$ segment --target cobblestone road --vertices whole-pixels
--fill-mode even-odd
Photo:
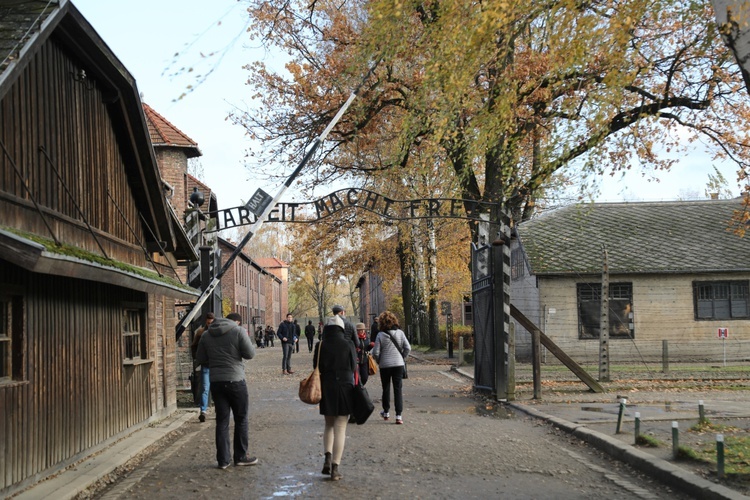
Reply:
[[[449,371],[448,366],[423,363],[410,364],[410,377],[405,383],[405,425],[398,426],[373,416],[364,426],[348,426],[346,450],[340,467],[345,479],[335,483],[321,475],[323,418],[318,413],[318,408],[301,403],[296,397],[298,382],[311,370],[311,355],[304,349],[292,359],[294,376],[282,376],[280,347],[259,350],[256,358],[246,363],[251,404],[250,451],[260,459],[255,467],[231,467],[226,470],[216,469],[213,413],[203,425],[197,418],[184,426],[181,436],[149,457],[141,459],[131,472],[92,497],[111,499],[141,498],[164,499],[266,498],[289,497],[320,498],[538,498],[573,499],[688,498],[635,471],[544,422],[506,411],[470,394],[471,382]],[[367,385],[379,412],[380,382],[376,374]]]

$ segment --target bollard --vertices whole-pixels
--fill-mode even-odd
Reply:
[[[673,458],[678,458],[679,442],[679,438],[678,421],[672,421],[672,440]]]
[[[724,475],[724,436],[721,434],[717,434],[716,437],[717,461],[717,477],[721,479]]]
[[[640,414],[639,412],[635,412],[635,422],[634,426],[635,444],[639,444],[638,443],[640,432]]]
[[[621,429],[622,420],[627,401],[624,397],[620,401],[618,416],[616,430],[616,434],[619,434]]]
[[[465,360],[464,359],[464,340],[462,336],[460,336],[459,339],[459,355],[458,362],[457,366],[462,366]]]
[[[706,421],[705,417],[704,402],[700,399],[698,403],[699,415],[699,423],[703,425]]]

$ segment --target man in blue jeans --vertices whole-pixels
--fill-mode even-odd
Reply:
[[[201,423],[206,421],[206,413],[208,408],[209,390],[210,386],[209,367],[206,365],[197,364],[196,372],[200,373],[200,407],[199,420]],[[194,361],[196,358],[198,345],[201,337],[207,330],[215,318],[214,312],[207,312],[205,320],[205,324],[199,328],[195,333],[191,345],[191,350]]]
[[[296,326],[293,321],[293,316],[290,312],[286,317],[286,320],[281,323],[277,331],[277,337],[281,340],[283,352],[282,355],[282,373],[286,375],[295,373],[291,369],[291,358],[294,351],[295,344],[298,340],[296,334]]]
[[[233,457],[236,466],[247,466],[254,465],[258,462],[257,458],[248,456],[248,418],[249,404],[243,359],[252,359],[255,355],[255,349],[246,331],[240,326],[242,319],[238,313],[231,313],[225,318],[216,319],[201,338],[198,345],[196,359],[200,364],[209,366],[210,372],[210,384],[216,412],[216,442],[218,467],[225,470],[230,464]],[[234,432],[233,449],[230,449],[229,430],[230,412],[234,417],[235,427]]]

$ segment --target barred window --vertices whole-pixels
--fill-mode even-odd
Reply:
[[[632,283],[614,283],[609,285],[609,306],[608,310],[609,334],[610,338],[634,338],[634,328],[632,316]],[[600,283],[578,283],[577,287],[579,322],[579,338],[586,339],[599,338],[601,330],[601,307],[602,289]]]
[[[748,280],[731,281],[693,282],[695,310],[695,319],[745,319],[750,317],[750,285]]]
[[[516,280],[522,278],[525,274],[525,261],[523,252],[521,248],[517,248],[511,251],[511,279]]]

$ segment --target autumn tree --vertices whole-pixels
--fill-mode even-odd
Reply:
[[[698,140],[717,158],[735,161],[741,178],[746,177],[748,107],[739,70],[718,37],[709,1],[662,0],[503,2],[361,0],[340,2],[255,1],[251,3],[254,35],[289,54],[288,76],[269,71],[260,62],[252,67],[251,83],[259,89],[263,113],[240,119],[263,142],[277,145],[267,150],[266,160],[278,160],[290,152],[296,155],[334,114],[371,60],[382,60],[361,100],[334,131],[321,157],[324,167],[317,170],[310,183],[330,181],[330,176],[354,173],[370,176],[389,168],[409,168],[414,146],[438,148],[445,157],[441,174],[457,178],[463,199],[502,202],[516,221],[528,218],[547,184],[566,167],[598,175],[639,163],[645,168],[668,168],[675,162],[657,154],[657,148],[683,152]]]

